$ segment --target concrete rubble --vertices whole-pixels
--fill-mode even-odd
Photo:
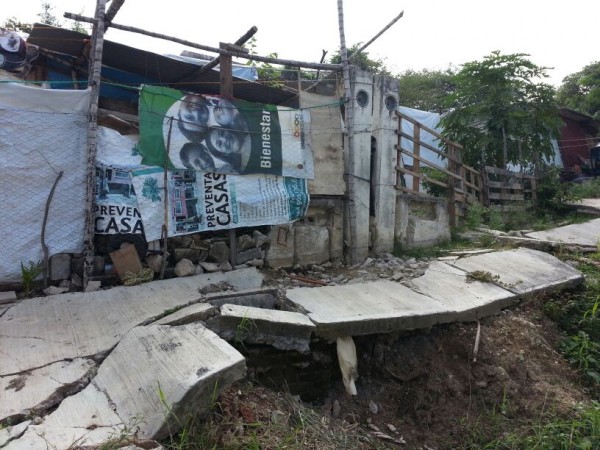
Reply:
[[[177,430],[177,421],[209,409],[218,391],[246,374],[245,358],[231,345],[257,343],[299,354],[309,352],[312,339],[323,337],[331,343],[345,340],[352,345],[352,336],[430,327],[436,324],[479,319],[519,302],[524,296],[580,283],[584,277],[574,268],[543,252],[522,249],[488,253],[472,252],[444,261],[418,261],[413,258],[400,259],[390,255],[369,259],[354,268],[361,279],[326,277],[330,262],[322,262],[306,274],[323,284],[286,289],[261,288],[263,277],[253,266],[227,272],[222,271],[88,293],[72,293],[8,303],[0,314],[0,352],[4,355],[0,362],[0,423],[11,426],[0,431],[0,448],[13,450],[44,448],[66,449],[73,445],[95,445],[136,432],[143,438],[160,440]],[[247,236],[237,243],[253,252],[262,236]],[[356,378],[359,368],[354,368],[348,382]],[[476,271],[490,276],[470,277]],[[215,246],[225,256],[225,247]]]

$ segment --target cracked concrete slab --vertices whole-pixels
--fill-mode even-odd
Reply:
[[[151,325],[133,328],[121,341],[99,367],[97,375],[84,390],[66,399],[38,425],[30,425],[21,438],[13,440],[5,448],[11,450],[50,448],[57,450],[69,449],[75,444],[79,446],[101,444],[116,438],[130,436],[137,431],[139,438],[160,439],[178,431],[179,426],[193,416],[201,413],[211,407],[220,391],[233,382],[245,376],[245,361],[242,355],[211,331],[198,324],[189,324],[176,327]]]
[[[84,390],[64,400],[55,411],[45,417],[42,423],[38,425],[29,425],[26,431],[20,438],[10,441],[2,450],[44,449],[65,450],[79,446],[100,444],[120,435],[122,430],[127,427],[113,410],[106,395],[90,383]]]
[[[0,377],[0,423],[15,423],[33,415],[39,414],[60,403],[63,398],[85,387],[95,372],[96,365],[93,360],[79,358],[74,360],[54,363],[44,367],[9,376]]]
[[[287,291],[287,299],[308,311],[308,316],[316,325],[316,333],[327,338],[336,338],[340,336],[350,336],[391,332],[396,330],[426,328],[442,321],[442,316],[448,308],[439,301],[418,293],[398,283],[386,280],[345,285],[292,289]]]
[[[582,283],[584,279],[582,273],[551,255],[541,251],[523,248],[513,250],[483,254],[460,259],[449,264],[467,272],[481,271],[488,272],[493,276],[498,276],[497,284],[507,290],[519,295],[523,295],[543,291],[547,292]]]
[[[4,447],[7,443],[13,440],[21,437],[27,429],[31,421],[27,419],[27,421],[19,423],[13,426],[8,426],[5,428],[0,429],[0,448]]]
[[[218,314],[218,308],[208,303],[198,303],[180,309],[154,322],[153,325],[165,325],[176,326],[205,320],[214,315]]]
[[[448,306],[448,315],[453,315],[453,320],[459,321],[476,320],[486,316],[495,314],[507,307],[513,305],[519,301],[519,296],[494,284],[477,281],[467,282],[466,272],[443,262],[432,262],[424,275],[412,280],[412,286],[418,292],[438,300]]]
[[[540,240],[545,241],[559,242],[572,245],[589,246],[594,247],[599,244],[600,232],[600,219],[595,219],[587,222],[559,227],[544,231],[527,233],[526,236]],[[597,200],[595,203],[597,206]]]
[[[82,357],[104,356],[133,327],[162,316],[167,310],[197,302],[201,297],[198,288],[223,281],[240,290],[261,287],[263,276],[254,268],[245,268],[229,272],[206,274],[158,281],[130,287],[122,286],[111,289],[87,293],[74,293],[23,300],[12,307],[0,318],[0,376],[15,374],[23,371],[45,366],[53,362]]]
[[[214,333],[198,323],[194,323],[175,327],[162,325],[149,325],[132,329],[102,363],[93,381],[95,385],[109,396],[117,414],[126,423],[139,422],[140,437],[159,440],[178,430],[180,425],[193,416],[204,412],[211,407],[220,391],[235,381],[245,376],[245,359],[240,353]]]
[[[232,304],[224,304],[221,308],[219,315],[210,319],[207,326],[225,340],[236,340],[249,343],[271,345],[280,350],[293,350],[303,353],[308,353],[312,333],[316,325],[305,315],[300,313],[280,310],[268,309]]]

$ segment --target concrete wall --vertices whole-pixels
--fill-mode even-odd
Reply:
[[[412,248],[434,246],[440,243],[447,241],[451,238],[450,232],[449,219],[446,200],[441,198],[427,197],[420,197],[404,194],[406,195],[398,195],[396,199],[396,214],[395,237],[396,243],[405,248]]]

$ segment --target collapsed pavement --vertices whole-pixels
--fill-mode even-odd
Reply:
[[[361,368],[356,367],[352,336],[424,328],[443,323],[474,320],[493,314],[537,292],[545,292],[581,283],[584,277],[576,269],[545,253],[526,249],[467,255],[463,258],[432,262],[422,275],[399,283],[391,278],[333,286],[302,287],[280,290],[262,286],[264,277],[254,268],[198,275],[88,293],[75,293],[23,300],[9,307],[0,318],[2,332],[0,370],[0,423],[7,426],[0,437],[0,447],[10,449],[95,445],[128,433],[144,438],[159,440],[174,432],[190,416],[207,411],[223,388],[246,375],[244,356],[234,347],[236,343],[258,343],[296,354],[309,351],[315,339],[337,344],[342,376],[351,394]],[[231,292],[211,292],[215,286],[232,288]],[[478,279],[468,275],[477,271],[487,275]]]

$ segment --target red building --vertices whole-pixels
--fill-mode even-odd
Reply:
[[[571,179],[585,173],[591,167],[590,160],[590,148],[600,141],[600,122],[587,115],[568,108],[560,108],[560,116],[564,124],[560,131],[560,135],[558,143],[564,168],[564,175],[565,179]]]

